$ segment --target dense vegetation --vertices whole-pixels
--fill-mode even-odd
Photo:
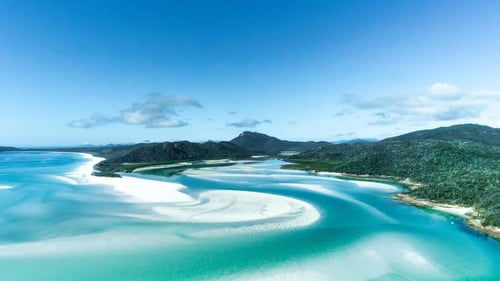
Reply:
[[[253,132],[245,131],[235,138],[229,141],[245,149],[253,152],[266,153],[276,153],[282,151],[301,151],[318,147],[331,145],[331,143],[325,142],[318,142],[310,141],[306,142],[292,141],[281,140],[275,137],[269,136],[264,134]]]
[[[229,142],[190,143],[186,141],[180,142],[150,143],[144,144],[59,149],[55,151],[85,152],[108,159],[95,166],[101,175],[112,176],[118,171],[129,172],[136,168],[158,164],[177,163],[183,161],[196,162],[195,165],[207,165],[196,161],[227,158],[232,159],[245,159],[255,152],[274,153],[285,150],[304,151],[285,159],[295,164],[286,165],[285,168],[324,171],[332,171],[352,174],[401,179],[408,179],[423,184],[421,188],[410,191],[411,195],[419,198],[461,205],[474,206],[480,213],[485,225],[500,226],[500,129],[467,124],[429,130],[419,131],[383,140],[379,142],[357,142],[332,145],[327,142],[292,142],[253,132],[244,132]],[[184,167],[174,167],[163,172],[172,174]],[[0,147],[0,151],[17,150],[10,147]]]
[[[250,157],[250,153],[244,149],[230,142],[217,142],[193,143],[186,141],[170,142],[152,144],[140,146],[123,154],[119,154],[104,161],[96,165],[96,169],[100,171],[103,175],[108,175],[120,171],[130,171],[131,167],[137,168],[150,165],[173,163],[181,161],[194,161],[229,158],[230,159],[242,159]]]
[[[462,205],[474,206],[480,213],[485,225],[500,226],[500,130],[483,126],[473,125],[461,125],[416,132],[370,144],[349,144],[335,145],[309,150],[294,156],[288,160],[296,163],[287,167],[311,170],[331,171],[355,174],[365,174],[375,176],[389,176],[399,179],[409,178],[424,185],[421,188],[411,191],[411,195],[421,198]]]

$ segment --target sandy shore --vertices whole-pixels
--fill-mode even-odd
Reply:
[[[338,177],[336,176],[340,176],[344,175],[342,173],[332,172],[316,172],[317,175],[326,176],[333,176]]]
[[[113,190],[127,197],[125,201],[140,202],[162,203],[189,202],[194,200],[192,197],[182,192],[186,187],[180,184],[144,179],[135,177],[123,176],[121,178],[115,177],[100,177],[92,175],[96,164],[104,160],[104,158],[99,157],[95,157],[89,154],[82,153],[81,155],[88,159],[88,162],[66,175],[69,178],[79,184],[102,185],[111,186]]]
[[[393,185],[382,183],[377,182],[363,181],[349,180],[347,181],[355,184],[360,187],[365,188],[372,188],[382,190],[389,191],[391,192],[400,190],[401,189]]]
[[[455,205],[446,204],[433,202],[428,200],[417,199],[407,194],[395,194],[394,198],[398,199],[410,205],[416,206],[429,209],[434,210],[456,216],[464,219],[469,226],[488,235],[498,239],[500,238],[500,228],[491,226],[483,226],[480,219],[478,217],[478,213],[471,207],[466,207]]]
[[[497,239],[500,239],[500,227],[487,226],[483,226],[481,221],[478,217],[478,213],[471,207],[467,207],[434,202],[427,200],[418,199],[410,196],[410,195],[402,193],[397,193],[393,197],[410,205],[430,209],[462,218],[463,218],[470,227]],[[376,177],[368,175],[360,175],[329,172],[319,172],[318,175],[332,176],[349,177],[364,179],[374,179],[391,180],[405,186],[410,190],[414,190],[421,187],[422,184],[412,181],[408,178],[404,179],[399,179],[391,177],[385,176]],[[349,181],[354,182],[362,186],[366,183],[366,186],[371,186],[373,182],[349,180]],[[377,184],[384,184],[375,182]]]
[[[111,186],[115,192],[124,196],[124,200],[128,202],[143,202],[152,203],[151,208],[156,215],[147,216],[132,214],[127,215],[145,219],[175,222],[198,223],[222,223],[251,222],[259,224],[271,224],[280,220],[280,228],[287,228],[303,226],[313,223],[319,219],[320,213],[311,205],[305,202],[288,197],[255,192],[226,190],[215,190],[202,192],[195,198],[185,193],[186,186],[176,183],[160,181],[122,175],[122,178],[93,176],[93,166],[105,159],[86,154],[81,154],[89,161],[60,179],[70,183],[77,184],[100,185]],[[272,229],[266,227],[255,227],[247,230],[259,230]],[[210,163],[218,163],[225,160],[210,161]]]
[[[133,172],[147,171],[149,170],[164,169],[171,168],[191,166],[193,164],[190,162],[182,162],[180,163],[170,164],[156,165],[138,168],[133,170]]]

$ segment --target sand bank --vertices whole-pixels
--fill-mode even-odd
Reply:
[[[245,191],[221,190],[213,190],[200,193],[199,201],[190,204],[160,207],[155,207],[154,210],[162,215],[170,221],[183,222],[220,223],[249,222],[254,222],[279,219],[284,219],[288,220],[294,217],[305,216],[309,218],[307,224],[314,222],[319,218],[319,214],[311,205],[301,201],[287,197],[262,193]]]
[[[166,182],[122,175],[122,178],[98,177],[92,175],[94,165],[104,159],[85,154],[88,162],[66,176],[78,184],[101,185],[111,186],[115,192],[124,196],[127,202],[138,202],[157,203],[152,205],[152,209],[157,215],[146,216],[129,214],[139,218],[175,222],[198,223],[239,223],[249,222],[264,223],[271,220],[280,220],[287,221],[287,227],[293,227],[311,224],[320,218],[320,214],[313,206],[305,202],[288,197],[256,192],[227,190],[214,190],[202,192],[195,198],[183,192],[187,187],[177,183]]]
[[[332,172],[318,172],[315,174],[322,176],[342,176],[342,173]]]
[[[116,178],[100,177],[90,176],[88,183],[95,185],[108,185],[113,187],[113,190],[129,198],[125,199],[130,202],[168,203],[181,202],[190,202],[194,200],[192,197],[182,192],[186,187],[180,184],[158,181],[126,176],[122,176],[122,178]]]
[[[371,188],[388,191],[393,192],[400,190],[401,189],[393,185],[383,183],[367,181],[348,180],[348,182],[350,182],[355,184],[359,187],[366,188]]]
[[[128,176],[116,177],[103,177],[93,176],[94,166],[105,159],[100,157],[95,157],[91,155],[81,153],[89,161],[66,175],[68,184],[72,180],[76,184],[103,185],[111,186],[113,190],[122,195],[127,197],[125,201],[134,202],[167,203],[180,202],[186,202],[193,201],[192,197],[182,192],[186,187],[180,184],[152,180]]]
[[[179,167],[190,166],[193,164],[190,162],[180,162],[182,163],[168,164],[160,165],[156,165],[138,168],[133,170],[133,172],[148,171],[148,170],[165,169],[174,168]]]

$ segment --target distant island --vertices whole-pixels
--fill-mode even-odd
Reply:
[[[472,207],[478,212],[474,215],[469,215],[469,222],[474,227],[499,238],[500,215],[500,129],[471,124],[464,124],[414,132],[378,141],[349,141],[339,144],[327,142],[308,142],[288,141],[256,132],[244,132],[230,141],[198,143],[193,143],[188,141],[90,147],[50,149],[54,151],[83,152],[106,158],[95,166],[95,174],[102,176],[119,176],[119,172],[130,172],[152,166],[162,167],[167,170],[166,175],[188,168],[218,165],[226,165],[230,162],[203,162],[218,159],[237,160],[248,159],[253,155],[259,154],[279,158],[291,163],[282,168],[304,170],[314,173],[323,171],[377,180],[384,179],[400,182],[409,187],[409,191],[396,197],[410,204],[427,207],[440,203]],[[289,157],[278,153],[292,150],[298,152]],[[0,151],[12,151],[18,149],[13,147],[0,147]],[[190,161],[188,166],[172,164]]]
[[[0,152],[7,151],[14,151],[18,150],[17,148],[13,147],[8,147],[0,146]]]

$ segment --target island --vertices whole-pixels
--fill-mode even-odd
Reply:
[[[316,172],[334,172],[340,174],[375,179],[393,180],[408,187],[408,192],[394,196],[410,204],[456,214],[456,208],[461,206],[463,210],[472,207],[469,212],[458,212],[458,215],[465,216],[469,225],[499,239],[500,232],[500,129],[471,124],[453,126],[414,132],[373,143],[339,144],[312,149],[284,158],[286,161],[294,163],[282,167],[289,169],[298,169]]]
[[[374,181],[391,181],[407,187],[407,192],[395,194],[394,198],[409,204],[451,214],[465,219],[470,226],[498,239],[500,234],[500,129],[474,124],[458,125],[414,132],[378,141],[347,141],[343,143],[286,141],[260,133],[246,131],[230,141],[195,143],[186,141],[121,145],[51,149],[49,151],[83,152],[106,159],[94,166],[94,176],[119,177],[121,173],[137,172],[168,176],[193,168],[233,165],[235,160],[255,159],[256,154],[260,157],[276,157],[290,163],[281,167],[285,169],[304,170],[314,174],[321,173],[343,178],[353,178]],[[19,149],[12,147],[0,147],[1,151],[13,151]],[[295,150],[295,153],[284,154],[281,152]]]

